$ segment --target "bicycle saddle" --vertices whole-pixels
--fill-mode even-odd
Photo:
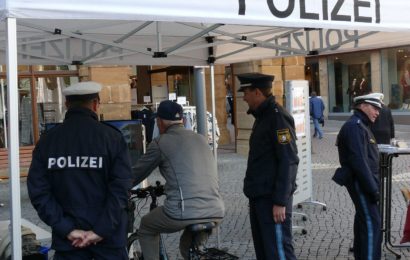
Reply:
[[[186,229],[192,232],[209,231],[216,227],[216,223],[214,222],[206,222],[204,223],[192,224],[186,227]]]

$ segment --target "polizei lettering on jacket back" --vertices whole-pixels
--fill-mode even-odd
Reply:
[[[380,23],[380,0],[335,0],[331,6],[328,0],[321,0],[321,10],[309,10],[308,1],[306,0],[267,0],[268,7],[273,16],[280,18],[286,18],[298,11],[300,19],[320,20],[341,21],[351,22],[350,21],[366,23]],[[238,15],[246,15],[246,4],[251,5],[253,1],[239,0],[239,4]],[[347,5],[352,6],[349,11],[345,13],[341,10],[346,10]],[[299,2],[299,10],[296,10],[295,6],[295,2]],[[315,4],[320,2],[319,0],[315,0]],[[313,8],[317,9],[317,4]],[[364,15],[365,12],[368,15]]]
[[[103,167],[103,157],[93,156],[61,156],[59,157],[49,157],[48,160],[48,169],[67,169],[71,168],[84,169],[102,169]]]

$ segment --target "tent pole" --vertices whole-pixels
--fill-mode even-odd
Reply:
[[[8,136],[9,142],[8,155],[9,171],[11,182],[10,188],[11,206],[11,220],[12,250],[12,259],[17,260],[22,259],[21,238],[21,212],[20,189],[20,178],[19,155],[19,143],[18,114],[18,98],[17,49],[17,27],[16,18],[9,18],[6,19],[7,43],[7,53],[6,64],[7,74],[8,116],[9,127]]]
[[[216,116],[215,111],[215,87],[214,68],[214,64],[210,64],[210,71],[211,91],[211,95],[212,109],[211,114],[212,112],[212,136],[213,148],[213,152],[215,159],[216,161],[217,159],[217,145],[215,139],[216,141],[216,126],[215,121]]]
[[[211,110],[212,116],[212,143],[213,153],[215,160],[216,165],[217,163],[217,153],[216,134],[216,126],[215,121],[216,123],[215,102],[215,84],[214,69],[214,65],[212,62],[210,65],[210,72],[211,92],[212,112]],[[216,230],[217,230],[217,235],[216,233],[217,241],[217,248],[220,248],[220,234],[219,225]]]
[[[157,21],[156,23],[156,27],[157,41],[157,52],[161,52],[162,50],[162,37],[161,33],[160,22]]]
[[[205,71],[204,67],[194,67],[195,92],[196,105],[197,127],[197,132],[202,135],[203,135],[207,138],[208,138],[207,121],[206,114],[206,110],[205,77]]]
[[[0,83],[1,99],[1,106],[3,122],[3,132],[4,144],[4,148],[7,148],[8,146],[7,133],[8,132],[7,127],[7,120],[6,116],[7,116],[6,110],[7,108],[5,102],[5,93],[4,95],[5,87],[4,80],[2,79],[0,79]],[[3,72],[3,68],[4,67],[0,66],[0,72]]]

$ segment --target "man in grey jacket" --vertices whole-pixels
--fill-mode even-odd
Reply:
[[[157,207],[142,218],[139,231],[141,248],[145,260],[159,259],[159,239],[160,233],[173,233],[185,229],[188,225],[213,221],[218,223],[224,216],[224,205],[219,192],[217,169],[215,160],[210,150],[205,137],[183,127],[183,111],[180,105],[171,101],[164,101],[159,104],[157,115],[157,124],[161,135],[154,139],[149,145],[146,153],[138,161],[134,170],[135,176],[135,183],[139,183],[151,174],[154,169],[158,166],[161,174],[166,179],[165,188],[166,199],[163,206]],[[187,259],[192,236],[189,231],[185,230],[180,239],[180,250],[183,257]]]

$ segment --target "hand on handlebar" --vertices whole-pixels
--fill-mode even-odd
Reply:
[[[158,197],[164,195],[164,186],[158,181],[157,181],[155,186],[150,185],[150,186],[144,188],[132,189],[130,191],[131,194],[136,195],[136,197],[141,198],[146,198],[149,196],[153,197]]]

